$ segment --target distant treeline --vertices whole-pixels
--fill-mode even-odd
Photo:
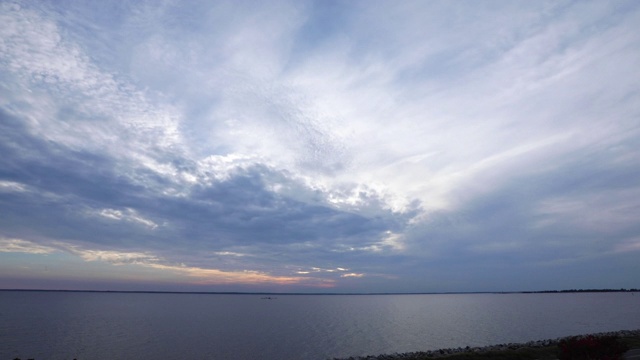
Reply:
[[[578,289],[558,290],[554,290],[532,291],[523,291],[520,293],[571,293],[594,292],[639,292],[640,290],[635,288],[629,289],[621,288],[619,289]]]

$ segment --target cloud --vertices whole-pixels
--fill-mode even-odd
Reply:
[[[217,269],[188,266],[183,264],[177,265],[172,265],[153,255],[146,253],[80,249],[72,245],[68,245],[59,244],[65,247],[69,251],[87,261],[96,261],[107,262],[114,265],[132,264],[153,269],[185,275],[194,279],[193,284],[221,285],[224,284],[272,284],[289,285],[303,283],[308,286],[318,286],[322,287],[331,286],[330,280],[323,280],[301,277],[296,277],[274,276],[255,271],[224,271]]]
[[[270,275],[254,271],[231,272],[214,269],[206,269],[195,267],[191,267],[171,266],[154,264],[149,266],[156,269],[162,270],[166,270],[185,274],[196,279],[195,284],[202,285],[246,284],[250,285],[263,284],[292,285],[301,284],[312,287],[332,287],[334,283],[330,280],[300,277],[270,276]]]
[[[90,259],[110,262],[139,264],[148,259],[139,252],[126,250],[139,248],[142,242],[155,256],[170,257],[177,263],[186,263],[188,268],[205,269],[211,259],[216,258],[223,272],[244,272],[247,267],[272,272],[293,274],[286,267],[309,262],[321,264],[328,260],[308,252],[308,248],[339,248],[364,241],[376,242],[387,231],[401,227],[404,220],[383,209],[376,212],[376,219],[332,208],[328,200],[289,174],[252,162],[230,162],[226,169],[203,167],[190,187],[183,188],[180,194],[158,192],[159,186],[142,187],[139,180],[148,177],[143,183],[163,185],[162,179],[151,173],[141,171],[136,179],[119,175],[108,158],[96,158],[91,154],[73,151],[41,142],[37,138],[23,135],[19,126],[11,127],[11,117],[6,116],[7,135],[21,133],[25,143],[11,150],[13,160],[20,159],[20,146],[43,150],[30,162],[29,171],[15,166],[11,175],[15,181],[8,182],[10,189],[29,189],[29,191],[11,191],[3,206],[13,208],[12,214],[3,220],[4,231],[11,233],[27,233],[39,238],[50,238],[71,241],[84,247],[117,247],[119,252],[114,253],[104,250],[86,251],[75,254],[86,260]],[[303,283],[333,284],[329,279],[302,279]],[[40,219],[37,223],[26,222],[18,214],[31,212],[31,219]],[[248,264],[229,254],[241,254],[251,260]],[[87,164],[100,171],[100,176],[88,171]],[[73,178],[73,188],[67,186]],[[368,199],[363,195],[361,205]]]
[[[3,181],[1,182],[0,183],[0,191],[9,192],[23,192],[28,191],[26,185],[11,181]]]
[[[637,239],[631,239],[621,244],[618,244],[615,249],[615,252],[620,252],[625,253],[629,252],[638,251],[640,250],[640,241]]]
[[[56,248],[38,244],[27,240],[17,239],[4,238],[0,238],[0,252],[4,252],[8,253],[13,252],[23,253],[38,254],[49,254],[58,251]]]
[[[5,106],[5,111],[24,120],[29,133],[68,148],[81,151],[100,152],[116,158],[133,160],[139,165],[158,171],[166,170],[155,158],[160,153],[167,153],[167,148],[178,150],[180,139],[176,115],[170,107],[163,107],[150,103],[143,91],[136,90],[128,81],[118,79],[116,75],[102,70],[86,55],[80,47],[62,36],[60,26],[42,11],[12,3],[3,3],[1,12],[4,25],[0,45],[8,69],[2,74],[15,82],[8,101],[21,106]],[[59,117],[66,120],[62,123],[55,120]]]
[[[203,284],[262,283],[340,287],[343,280],[380,289],[430,289],[449,279],[459,289],[487,285],[504,270],[525,278],[535,265],[587,264],[635,250],[639,167],[637,74],[640,13],[635,2],[598,3],[456,4],[434,2],[325,4],[309,2],[283,2],[268,5],[194,1],[188,6],[171,1],[160,4],[119,4],[66,7],[27,2],[6,2],[0,5],[0,153],[0,236],[25,242],[5,242],[5,249],[43,251],[50,247],[89,261],[120,265],[129,264],[197,279]]]
[[[138,223],[153,229],[157,228],[159,226],[154,222],[139,215],[135,209],[127,208],[122,211],[113,209],[102,209],[98,215],[111,219],[121,221],[128,221]]]
[[[340,276],[343,278],[348,278],[350,277],[355,278],[359,278],[364,276],[364,274],[356,273],[347,273]]]
[[[63,247],[68,251],[80,257],[86,261],[98,261],[107,262],[114,265],[132,264],[150,266],[156,263],[159,259],[155,256],[144,253],[136,252],[126,252],[103,250],[92,250],[80,249],[76,246],[68,244],[58,244]]]
[[[168,264],[162,259],[148,253],[115,251],[111,250],[96,250],[84,249],[72,244],[55,241],[53,246],[45,246],[26,240],[1,238],[0,243],[0,252],[9,253],[48,254],[64,251],[79,257],[86,262],[103,262],[118,266],[127,265],[133,265],[186,276],[193,279],[191,283],[197,285],[222,285],[226,284],[245,285],[268,284],[290,285],[301,284],[313,287],[332,287],[332,281],[328,279],[323,279],[295,276],[274,276],[256,271],[225,271],[209,268],[191,267],[183,264],[175,265]]]

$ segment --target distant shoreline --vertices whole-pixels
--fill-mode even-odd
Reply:
[[[0,289],[3,292],[53,292],[76,293],[130,293],[153,294],[187,294],[220,295],[445,295],[468,294],[556,294],[579,293],[631,293],[640,292],[640,289],[633,288],[629,289],[579,289],[557,290],[525,291],[489,291],[467,292],[410,292],[396,293],[392,292],[386,293],[382,292],[362,293],[315,293],[311,292],[307,293],[303,292],[216,292],[194,291],[150,291],[128,290],[79,290],[57,289]]]

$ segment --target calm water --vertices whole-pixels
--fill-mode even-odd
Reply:
[[[478,346],[509,342],[522,342],[585,333],[640,328],[640,293],[416,295],[375,295],[335,296],[299,295],[279,296],[272,300],[262,300],[260,295],[141,294],[113,293],[0,292],[0,360],[18,357],[43,359],[314,359],[423,350],[463,346]]]

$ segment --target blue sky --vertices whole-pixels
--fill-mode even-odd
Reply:
[[[0,5],[0,255],[0,288],[221,291],[369,292],[490,291],[640,287],[640,5],[632,1],[304,1],[244,2],[230,1],[66,2],[3,1]]]

